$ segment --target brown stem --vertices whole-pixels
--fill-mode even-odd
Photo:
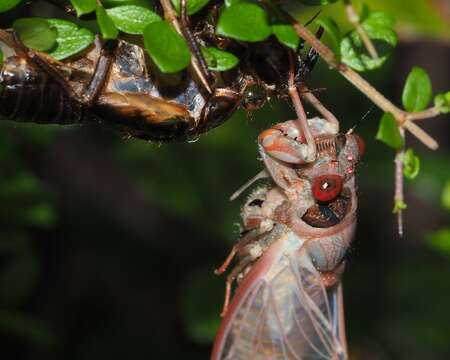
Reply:
[[[436,116],[440,114],[438,110],[434,107],[418,112],[408,113],[407,112],[405,121],[414,121],[428,119]]]
[[[428,147],[433,150],[437,149],[438,145],[436,141],[424,131],[415,124],[407,119],[408,113],[400,109],[396,106],[379,92],[369,83],[357,73],[344,64],[338,62],[336,57],[332,50],[331,50],[318,39],[310,31],[282,9],[278,8],[279,13],[283,15],[292,25],[299,36],[312,46],[331,67],[336,69],[350,82],[364,94],[382,110],[393,114],[398,124],[409,131]]]
[[[404,203],[404,184],[403,169],[403,165],[404,149],[402,149],[397,152],[395,159],[395,188],[394,201],[395,207],[399,203]],[[397,209],[398,234],[401,238],[403,235],[403,210],[400,208]],[[403,128],[400,128],[400,133],[403,138],[405,137],[405,132]]]
[[[345,7],[347,14],[348,19],[352,24],[355,28],[363,42],[368,52],[373,59],[378,59],[379,57],[376,49],[362,25],[361,25],[359,17],[356,12],[350,1],[351,0],[344,0]]]

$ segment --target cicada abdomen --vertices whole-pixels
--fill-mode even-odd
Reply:
[[[266,167],[266,173],[273,181],[272,185],[259,188],[250,195],[242,210],[243,229],[242,236],[223,265],[217,272],[222,273],[236,254],[239,261],[228,277],[223,320],[213,348],[212,360],[299,360],[346,360],[347,356],[341,287],[340,279],[345,267],[345,257],[354,237],[357,203],[354,170],[363,152],[363,141],[355,134],[339,134],[336,127],[319,118],[307,120],[313,136],[316,156],[313,161],[304,161],[309,158],[308,149],[302,141],[295,120],[279,124],[261,134],[259,138],[260,151]],[[231,287],[235,280],[239,284],[230,303]]]
[[[15,41],[11,34],[0,30],[0,45],[5,57],[0,74],[0,118],[10,120],[43,123],[56,123],[67,124],[80,122],[83,117],[83,105],[72,98],[65,88],[65,84],[57,81],[28,57]]]

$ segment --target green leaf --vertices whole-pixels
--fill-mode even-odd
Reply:
[[[262,41],[272,34],[272,29],[269,24],[267,13],[262,8],[255,4],[244,2],[239,2],[224,9],[221,14],[215,31],[220,35],[242,41],[253,42]]]
[[[104,39],[116,39],[118,35],[118,30],[110,17],[102,6],[97,6],[96,10],[96,14],[97,22],[99,26],[101,32]]]
[[[201,50],[204,57],[207,63],[209,69],[215,71],[225,71],[231,69],[239,63],[239,60],[234,54],[224,51],[218,49],[213,47],[203,47]]]
[[[381,12],[369,12],[367,7],[363,15],[365,19],[360,22],[363,28],[377,50],[379,57],[375,59],[367,53],[367,50],[356,30],[350,31],[342,40],[340,46],[343,62],[352,68],[358,71],[366,71],[379,68],[386,60],[396,45],[398,40],[396,33],[393,29],[394,19],[388,14]]]
[[[402,200],[395,199],[394,207],[392,211],[393,214],[396,214],[402,211],[407,209],[407,204]]]
[[[1,68],[3,64],[3,60],[4,56],[3,58],[3,53],[0,47],[0,68]]]
[[[415,155],[413,149],[409,149],[404,153],[403,160],[403,173],[406,178],[411,179],[411,180],[416,178],[419,173],[420,169],[420,161],[419,157]]]
[[[435,108],[439,111],[439,113],[445,114],[450,112],[450,91],[448,92],[436,95],[434,99],[434,104]]]
[[[298,47],[300,42],[300,38],[294,29],[292,25],[288,24],[279,23],[279,24],[272,24],[272,30],[279,42],[288,47],[296,51]]]
[[[442,205],[445,209],[450,210],[450,181],[449,179],[446,183],[442,193],[441,200]]]
[[[58,60],[62,60],[83,50],[93,43],[94,39],[94,34],[86,28],[80,28],[75,24],[69,21],[58,19],[47,19],[49,24],[56,29],[57,33],[56,44],[58,45],[48,54]]]
[[[317,18],[316,23],[319,25],[323,27],[328,35],[331,42],[331,46],[334,51],[335,54],[338,61],[340,61],[341,57],[340,50],[341,36],[339,28],[335,21],[329,17],[322,17],[318,19]]]
[[[188,46],[183,38],[165,21],[153,22],[144,29],[144,41],[145,47],[150,56],[161,71],[165,73],[171,73],[179,71],[185,68],[190,64],[191,55]]]
[[[228,7],[234,4],[238,4],[236,3],[241,2],[245,0],[225,0],[224,3],[225,1],[225,6]]]
[[[429,245],[437,251],[446,255],[450,255],[450,229],[449,227],[445,227],[441,229],[440,229],[434,233],[430,234],[427,234],[426,238]]]
[[[404,140],[399,131],[396,121],[394,117],[391,113],[384,113],[380,121],[379,127],[376,135],[376,139],[383,142],[395,150],[401,149],[404,145]]]
[[[41,51],[48,51],[54,47],[57,36],[56,30],[52,28],[48,22],[44,19],[38,18],[22,18],[15,21],[13,25],[14,30],[18,33],[19,37],[23,44],[29,48]]]
[[[408,76],[403,90],[402,97],[402,102],[405,109],[410,112],[415,112],[423,110],[427,107],[432,98],[432,88],[431,81],[427,72],[423,69],[419,67],[414,67]]]
[[[148,9],[139,6],[131,5],[125,5],[112,8],[107,10],[107,12],[118,29],[126,33],[130,34],[139,35],[144,33],[144,29],[150,24],[161,21],[161,18],[154,12]]]
[[[78,17],[79,17],[85,14],[88,14],[96,10],[97,5],[97,1],[95,0],[71,0],[71,2],[75,9]]]
[[[0,13],[5,12],[13,8],[19,4],[22,0],[1,0],[0,3]]]
[[[186,0],[187,8],[187,13],[188,15],[192,15],[201,10],[204,6],[208,4],[210,0]],[[180,14],[180,12],[181,0],[171,0],[172,3],[178,14]]]
[[[115,6],[133,5],[140,6],[146,8],[151,9],[152,5],[152,2],[147,0],[102,0],[102,5],[106,8],[117,7]]]
[[[331,4],[337,1],[338,0],[296,0],[303,4],[311,6],[321,6]]]

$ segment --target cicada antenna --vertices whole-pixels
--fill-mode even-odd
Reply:
[[[355,128],[361,124],[373,110],[375,107],[375,105],[371,105],[371,106],[367,112],[356,122],[356,124],[347,131],[346,134],[351,134],[353,133]]]

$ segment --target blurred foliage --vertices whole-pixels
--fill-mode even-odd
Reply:
[[[30,315],[22,312],[17,312],[17,307],[23,306],[27,301],[36,287],[40,268],[40,261],[33,250],[29,234],[34,229],[51,227],[55,223],[56,215],[52,206],[50,194],[20,158],[10,132],[0,132],[0,257],[1,261],[0,274],[0,331],[15,334],[35,343],[48,343],[50,339],[47,329]]]
[[[259,132],[274,123],[293,118],[293,111],[285,104],[274,101],[251,116],[240,111],[224,125],[189,143],[153,144],[137,140],[125,140],[103,128],[58,127],[2,122],[0,126],[0,346],[0,356],[21,359],[120,359],[134,357],[156,359],[208,359],[211,342],[218,327],[226,280],[213,275],[213,271],[223,260],[238,236],[239,209],[244,197],[230,203],[228,196],[262,168],[255,140]],[[440,136],[441,149],[433,153],[419,146],[414,147],[421,160],[420,173],[413,182],[406,182],[408,209],[405,213],[406,236],[401,240],[395,236],[395,221],[390,212],[393,190],[392,150],[375,140],[380,112],[338,75],[319,62],[309,86],[342,121],[342,131],[353,127],[366,140],[367,154],[358,172],[360,216],[356,242],[349,257],[345,279],[346,317],[351,359],[450,359],[448,336],[450,332],[450,291],[448,279],[450,275],[448,214],[450,186],[448,123],[441,118],[432,124],[431,134]],[[449,27],[431,1],[383,1],[367,1],[374,10],[393,11],[403,37],[420,34],[447,40]],[[421,53],[423,45],[402,45],[394,58],[387,61],[386,66],[367,75],[370,81],[399,103],[404,80],[411,67],[407,55]],[[449,77],[446,67],[428,69],[433,80]],[[340,1],[325,9],[335,17]],[[418,65],[426,67],[431,55],[427,52]]]
[[[352,2],[356,9],[361,9],[363,3],[367,4],[373,11],[381,11],[393,14],[396,20],[396,29],[399,33],[401,38],[414,40],[418,37],[428,37],[446,41],[450,40],[450,11],[446,0],[408,0],[407,2],[399,0],[353,0]],[[351,26],[346,17],[343,1],[339,1],[335,3],[322,8],[321,15],[330,16],[337,22],[340,28],[350,30]],[[317,8],[313,7],[300,7],[293,2],[289,5],[299,17],[304,20],[309,19],[317,12]]]

